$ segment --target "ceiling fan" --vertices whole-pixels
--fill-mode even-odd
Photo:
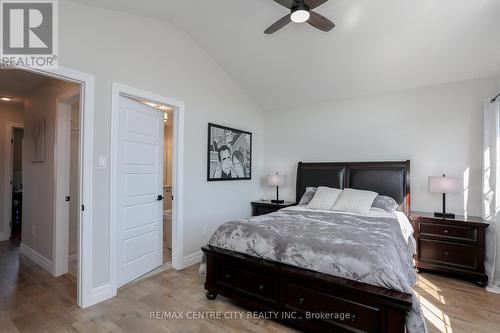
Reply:
[[[265,34],[272,34],[285,26],[291,22],[300,23],[306,22],[318,29],[327,32],[334,28],[335,24],[328,19],[312,10],[327,2],[329,0],[273,0],[277,3],[291,10],[290,13],[279,20],[265,30]]]

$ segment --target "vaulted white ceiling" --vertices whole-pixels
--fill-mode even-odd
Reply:
[[[187,33],[214,58],[219,65],[266,110],[342,98],[347,98],[492,75],[500,73],[500,0],[330,0],[316,10],[336,23],[336,27],[329,33],[318,31],[306,24],[291,24],[271,36],[262,32],[275,21],[286,14],[287,10],[271,0],[76,0],[79,2],[166,20]]]

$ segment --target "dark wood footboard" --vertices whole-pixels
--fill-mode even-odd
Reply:
[[[207,267],[205,287],[208,299],[215,299],[219,294],[229,298],[255,311],[275,311],[280,314],[272,317],[308,332],[382,332],[399,333],[405,331],[405,317],[412,304],[411,295],[346,279],[257,258],[231,251],[205,245],[202,249],[206,256]]]

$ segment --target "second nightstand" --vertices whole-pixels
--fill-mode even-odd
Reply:
[[[488,223],[477,217],[468,217],[458,216],[454,219],[434,217],[432,213],[411,212],[411,218],[415,232],[415,237],[417,241],[417,268],[426,269],[455,275],[471,279],[481,286],[485,286],[487,282],[487,277],[484,270],[485,250],[485,230],[488,226]]]
[[[257,216],[271,213],[287,207],[295,205],[295,203],[286,201],[283,203],[278,204],[274,203],[271,203],[271,201],[253,201],[252,203],[251,201],[252,209],[252,214],[253,216]]]

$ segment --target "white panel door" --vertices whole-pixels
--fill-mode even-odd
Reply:
[[[161,196],[163,192],[163,155],[164,127],[163,112],[125,97],[120,97],[118,161],[118,202],[117,223],[118,227],[117,262],[117,282],[119,287],[128,283],[162,265],[163,252],[163,221]]]

